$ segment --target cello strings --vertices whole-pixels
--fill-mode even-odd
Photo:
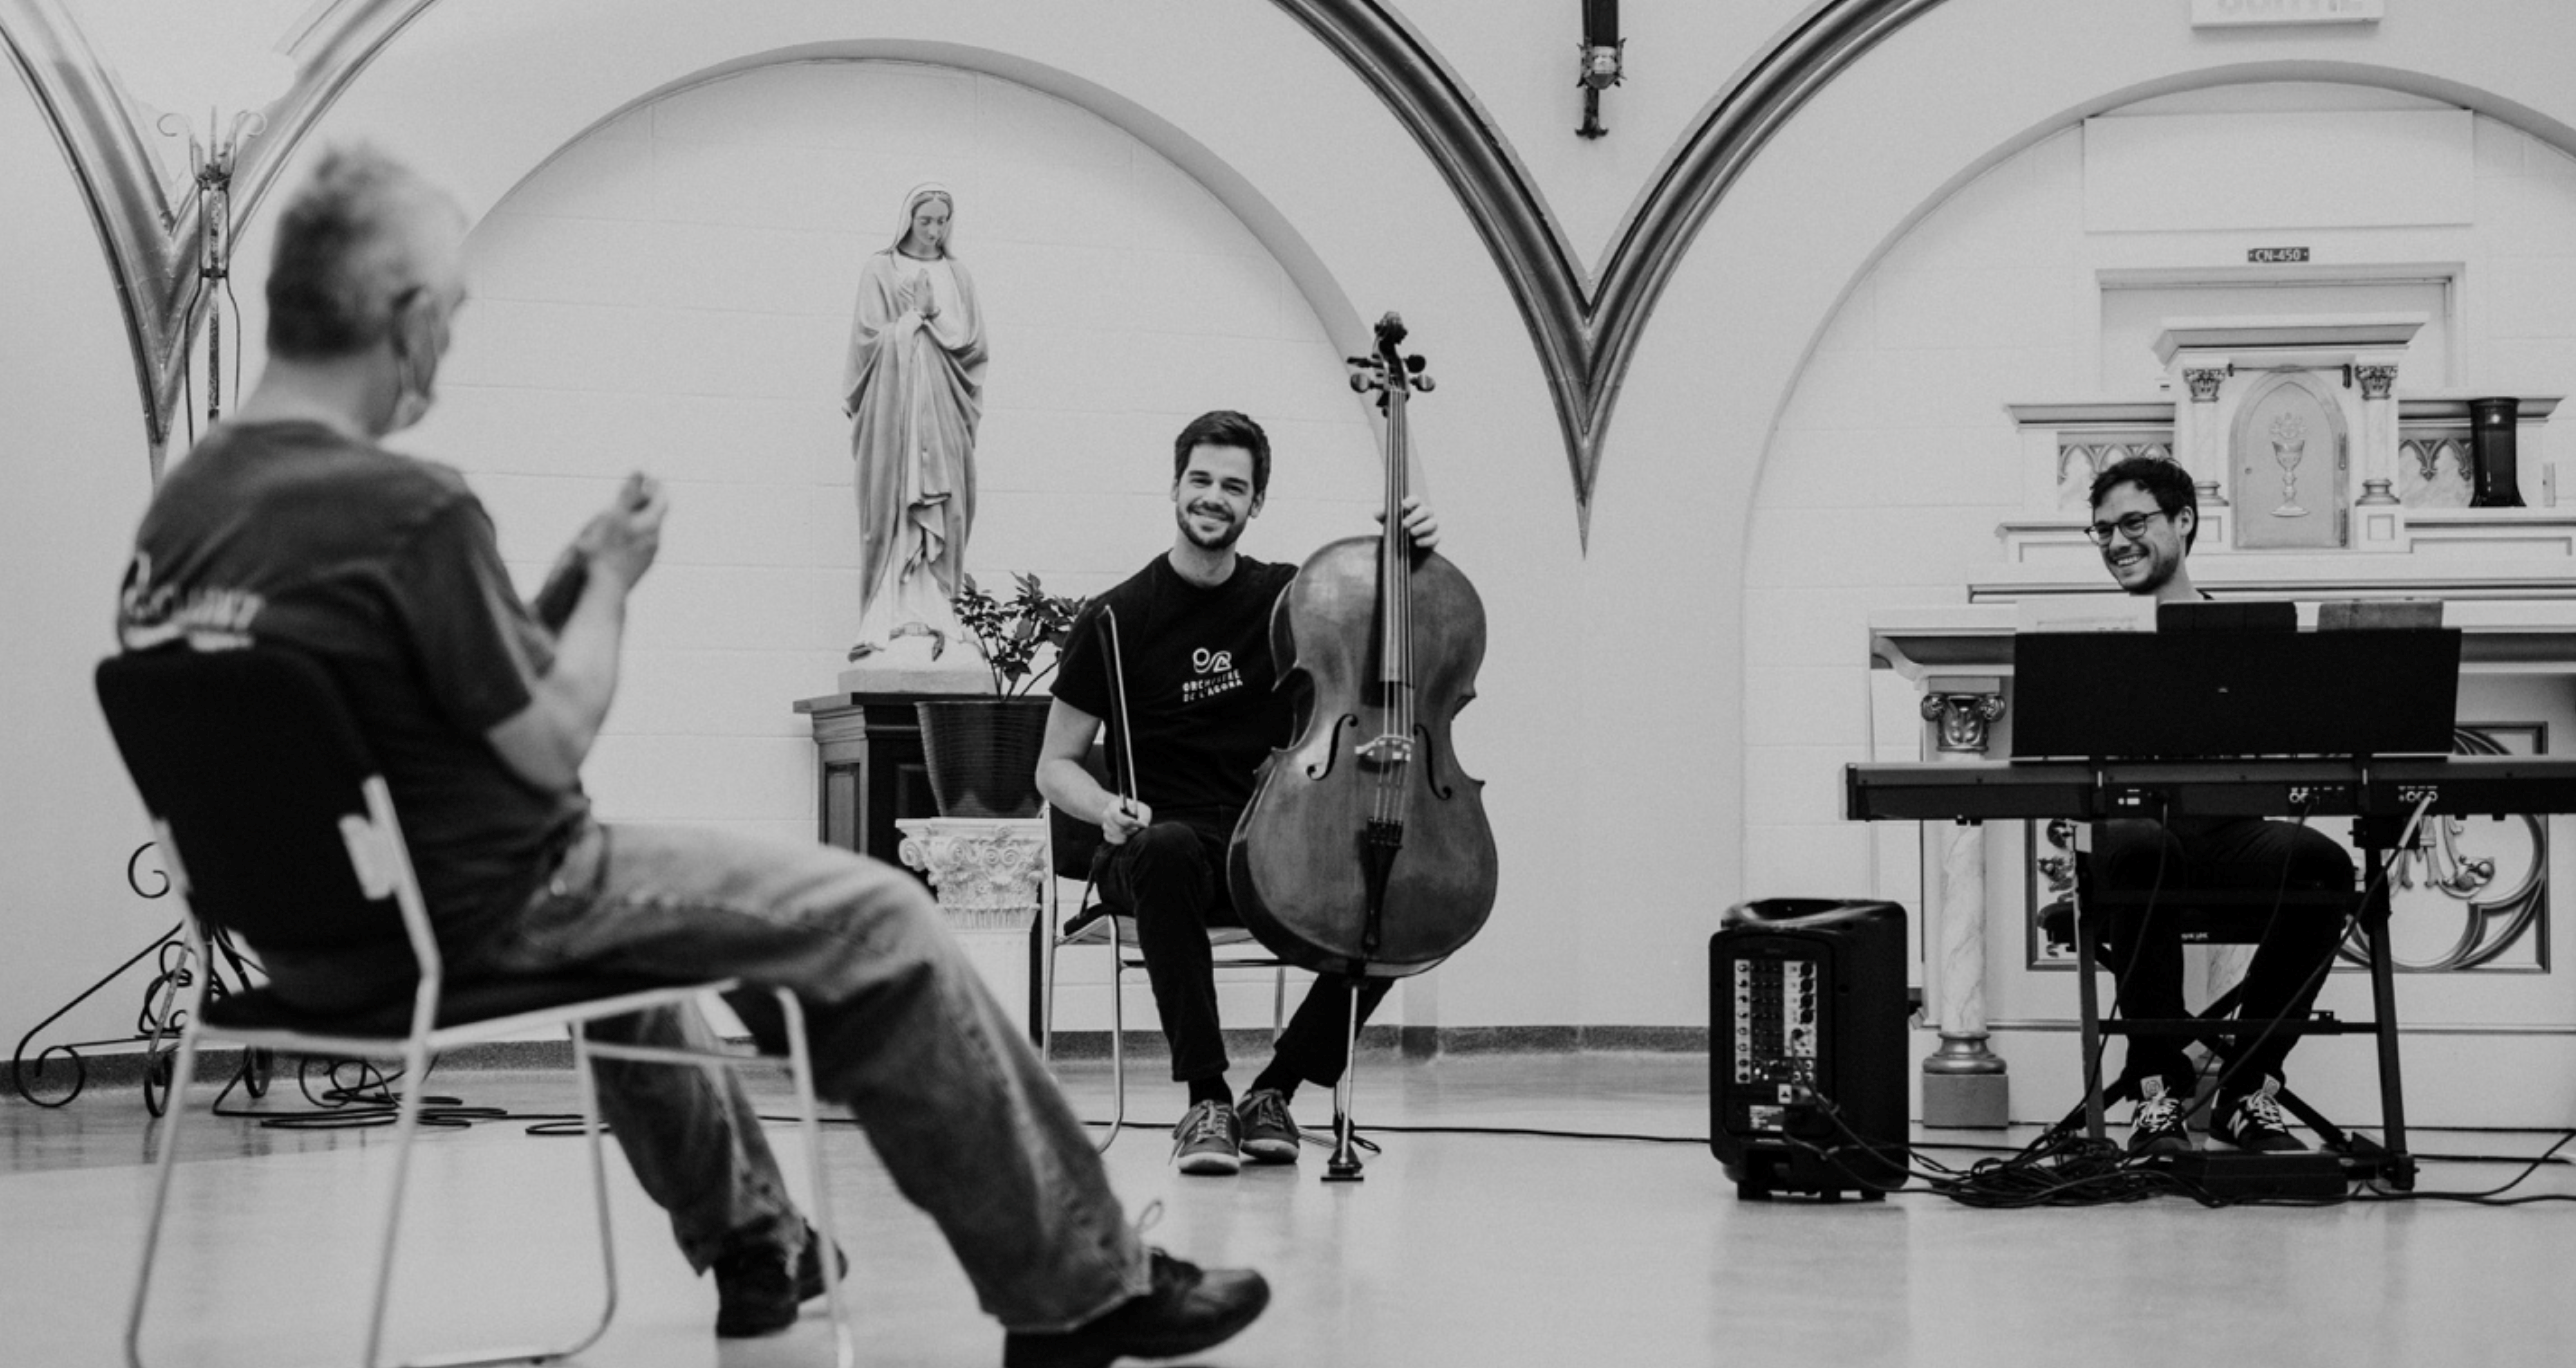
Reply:
[[[1409,563],[1401,521],[1407,457],[1406,402],[1410,395],[1401,357],[1389,347],[1384,374],[1388,424],[1385,525],[1382,530],[1381,567],[1386,583],[1386,623],[1381,645],[1382,718],[1395,745],[1382,760],[1377,776],[1376,817],[1381,823],[1395,822],[1401,801],[1402,743],[1409,734],[1403,715],[1410,664],[1410,606]]]

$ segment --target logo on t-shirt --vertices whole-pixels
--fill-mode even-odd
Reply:
[[[1181,701],[1184,705],[1202,701],[1241,687],[1244,681],[1240,672],[1234,666],[1231,651],[1213,650],[1203,647],[1192,651],[1192,666],[1195,677],[1184,681],[1181,692]]]
[[[182,591],[173,585],[152,583],[152,564],[148,552],[136,550],[119,599],[119,632],[121,644],[128,650],[145,650],[183,638],[199,650],[241,647],[251,644],[250,628],[264,605],[263,596],[248,590],[201,586]]]

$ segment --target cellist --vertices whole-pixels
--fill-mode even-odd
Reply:
[[[1173,453],[1174,542],[1136,574],[1093,600],[1075,625],[1061,664],[1037,779],[1048,802],[1101,826],[1107,846],[1097,875],[1105,896],[1132,909],[1176,1080],[1188,1089],[1189,1106],[1175,1129],[1173,1158],[1183,1174],[1232,1175],[1243,1162],[1294,1163],[1301,1139],[1288,1107],[1302,1082],[1333,1086],[1347,1064],[1350,981],[1337,975],[1319,975],[1239,1103],[1228,1082],[1207,929],[1242,924],[1230,903],[1226,878],[1228,843],[1253,792],[1257,768],[1294,730],[1292,698],[1276,689],[1270,616],[1298,568],[1241,555],[1235,544],[1263,507],[1272,461],[1261,426],[1241,413],[1219,409],[1194,419],[1176,436]],[[1132,805],[1096,781],[1081,763],[1104,719],[1114,715],[1119,673],[1123,675],[1135,798]],[[1438,521],[1419,499],[1407,498],[1399,520],[1417,553],[1438,545]],[[1101,625],[1104,607],[1113,611],[1121,670],[1113,672]],[[1373,978],[1360,990],[1363,1021],[1393,980]]]

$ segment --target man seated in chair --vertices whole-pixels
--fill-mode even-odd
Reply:
[[[2113,907],[2107,931],[2121,1014],[2137,1019],[2185,1017],[2183,948],[2175,909],[2188,904],[2190,890],[2307,892],[2351,889],[2355,871],[2350,855],[2330,837],[2299,824],[2272,819],[2179,819],[2107,821],[2096,826],[2091,864],[2095,889],[2155,894],[2151,905]],[[2124,591],[2165,603],[2206,598],[2193,584],[2186,559],[2197,531],[2198,507],[2189,473],[2168,459],[2129,458],[2105,468],[2092,485],[2090,535],[2111,575]],[[2343,917],[2312,905],[2278,908],[2244,976],[2238,1014],[2245,1019],[2304,1017],[2320,988],[2345,927]],[[2241,1031],[2221,1073],[2209,1130],[2213,1137],[2249,1151],[2284,1152],[2308,1148],[2290,1132],[2276,1096],[2295,1034]],[[2126,1075],[2141,1088],[2127,1147],[2134,1154],[2172,1153],[2190,1148],[2186,1124],[2195,1093],[2195,1071],[2179,1035],[2129,1036]]]
[[[566,559],[583,567],[581,586],[553,631],[533,617],[510,585],[487,515],[456,471],[378,445],[425,413],[463,291],[464,214],[452,200],[380,153],[334,150],[280,217],[269,282],[268,367],[248,399],[171,471],[146,513],[120,602],[125,647],[261,645],[300,649],[325,664],[389,782],[451,978],[596,972],[686,982],[721,976],[797,993],[808,1017],[817,1080],[861,1122],[899,1189],[936,1221],[1006,1340],[1006,1365],[1091,1365],[1193,1352],[1232,1336],[1267,1303],[1267,1285],[1251,1270],[1202,1270],[1141,1245],[1080,1126],[1025,1039],[987,991],[913,878],[834,847],[595,822],[578,777],[615,693],[628,597],[654,560],[669,499],[640,474],[580,532]],[[824,1288],[825,1254],[790,1201],[752,1105],[730,1072],[602,1062],[597,1067],[603,1110],[644,1189],[665,1209],[690,1264],[717,1273],[719,1337],[783,1331]],[[278,994],[318,1012],[412,992],[409,952],[265,962]],[[701,1049],[718,1043],[693,1009],[639,1014],[597,1027],[603,1039]],[[776,999],[765,990],[737,995],[756,1034],[774,1034]]]
[[[1235,544],[1263,505],[1272,463],[1266,433],[1247,415],[1219,409],[1186,424],[1173,444],[1175,536],[1171,549],[1093,602],[1073,627],[1060,668],[1037,778],[1049,802],[1102,828],[1107,844],[1098,879],[1106,898],[1132,911],[1177,1082],[1186,1086],[1190,1103],[1175,1131],[1174,1157],[1184,1174],[1234,1175],[1245,1155],[1260,1163],[1294,1163],[1301,1138],[1288,1106],[1301,1082],[1334,1085],[1347,1063],[1350,981],[1330,975],[1316,979],[1239,1104],[1232,1093],[1217,1007],[1208,928],[1241,925],[1226,888],[1228,845],[1267,755],[1293,738],[1292,698],[1277,689],[1270,628],[1273,608],[1297,569],[1239,555]],[[1102,608],[1115,609],[1131,737],[1121,739],[1134,758],[1134,806],[1103,788],[1081,764],[1119,689],[1101,634]],[[1422,552],[1437,545],[1437,519],[1417,500],[1406,501],[1402,529]],[[1362,1020],[1381,1002],[1390,982],[1379,978],[1359,990]]]

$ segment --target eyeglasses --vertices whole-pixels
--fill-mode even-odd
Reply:
[[[2108,547],[2115,532],[2133,542],[2141,541],[2153,518],[2171,516],[2163,510],[2126,514],[2115,521],[2095,521],[2085,528],[2085,534],[2097,546]]]

